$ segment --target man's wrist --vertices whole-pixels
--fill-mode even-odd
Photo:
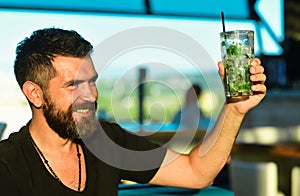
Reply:
[[[235,116],[237,117],[235,118],[241,118],[243,119],[245,117],[246,113],[242,113],[239,111],[238,110],[235,105],[236,103],[234,102],[230,103],[226,102],[228,103],[225,103],[225,107],[227,112],[226,112],[228,116],[229,113],[234,115]]]

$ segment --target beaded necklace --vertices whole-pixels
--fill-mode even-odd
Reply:
[[[30,139],[34,147],[42,159],[45,165],[46,165],[50,172],[57,181],[61,183],[61,181],[54,171],[50,165],[48,161],[45,157],[42,152],[38,147],[34,141],[31,135],[29,133]],[[78,160],[79,174],[78,183],[78,187],[77,191],[80,192],[81,184],[81,154],[79,150],[79,146],[77,142],[76,145],[76,147]]]

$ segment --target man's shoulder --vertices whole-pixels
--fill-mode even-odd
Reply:
[[[113,129],[117,128],[121,129],[120,125],[115,122],[106,121],[104,120],[100,120],[99,122],[102,128],[107,129]]]
[[[0,143],[0,160],[4,160],[11,159],[18,157],[20,152],[20,145],[21,141],[24,141],[25,133],[26,129],[24,126],[19,132],[15,132],[10,134],[10,136],[6,139],[2,140]]]
[[[104,121],[101,120],[100,122],[99,120],[101,128],[105,133],[106,134],[110,137],[115,138],[123,137],[125,133],[126,134],[129,134],[129,132],[121,127],[118,123],[114,122]]]
[[[23,127],[19,132],[15,132],[10,134],[8,138],[0,142],[0,174],[1,172],[0,180],[3,186],[1,190],[6,195],[17,195],[19,191],[22,192],[22,195],[32,195],[31,191],[33,187],[31,177],[31,173],[29,169],[29,163],[26,159],[26,155],[24,153],[24,144],[30,140],[25,138],[28,137],[27,127]]]

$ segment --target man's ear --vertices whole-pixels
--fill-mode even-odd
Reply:
[[[26,81],[23,85],[22,88],[23,92],[27,98],[35,107],[40,108],[43,104],[43,93],[41,88],[35,83],[30,81]]]

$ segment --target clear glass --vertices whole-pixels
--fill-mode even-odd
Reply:
[[[227,97],[232,97],[249,96],[253,94],[251,87],[252,83],[250,80],[250,71],[251,63],[254,57],[254,31],[248,30],[234,30],[236,31],[220,32],[222,62],[223,62],[225,73],[224,77],[225,93]]]

